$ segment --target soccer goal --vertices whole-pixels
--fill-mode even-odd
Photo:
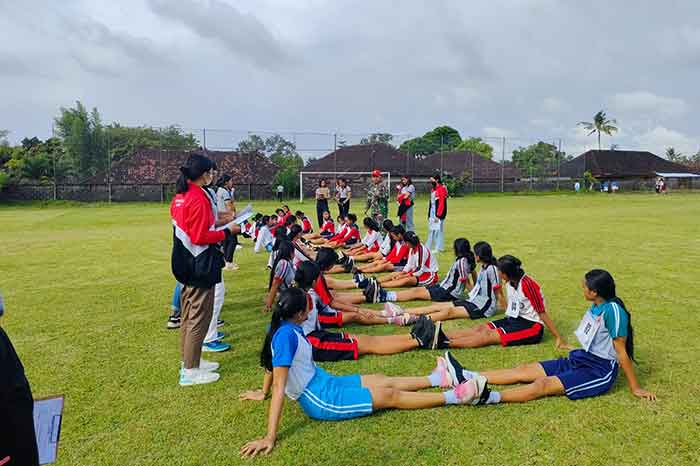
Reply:
[[[317,171],[300,171],[299,176],[299,202],[303,202],[304,192],[303,186],[304,176],[308,176],[315,178],[325,175],[334,180],[339,178],[343,178],[347,176],[362,175],[371,175],[373,171],[359,172],[355,172]],[[388,192],[392,193],[391,178],[391,172],[386,171],[382,171],[381,174],[386,177]]]

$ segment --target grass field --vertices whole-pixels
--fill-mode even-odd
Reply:
[[[423,464],[514,465],[693,465],[700,461],[700,387],[697,358],[700,353],[697,290],[700,255],[700,195],[676,194],[663,197],[639,194],[469,197],[451,200],[446,237],[449,242],[462,234],[472,241],[489,240],[497,255],[509,253],[521,258],[527,271],[541,283],[551,316],[570,342],[576,341],[572,333],[586,307],[579,284],[584,273],[595,266],[608,269],[617,280],[618,292],[633,313],[639,377],[643,387],[658,392],[658,403],[640,402],[630,394],[622,374],[611,393],[598,398],[574,402],[555,397],[522,405],[441,408],[421,411],[393,411],[343,423],[321,423],[307,419],[294,403],[286,403],[277,447],[270,457],[253,461],[273,465],[419,465]],[[207,386],[178,387],[178,332],[164,329],[174,280],[169,267],[171,236],[167,206],[155,203],[70,206],[17,205],[0,207],[0,283],[8,310],[2,323],[21,355],[36,397],[65,393],[66,405],[58,465],[239,465],[238,450],[244,442],[265,434],[267,404],[239,403],[238,392],[261,385],[258,351],[269,316],[261,312],[267,277],[262,255],[254,256],[248,242],[236,258],[242,270],[225,274],[227,293],[223,314],[234,350],[209,357],[222,363],[221,381]],[[323,366],[339,374],[381,372],[390,375],[423,375],[431,370],[438,352],[418,351],[389,357],[364,357],[360,360]],[[529,347],[457,350],[458,357],[471,369],[497,368],[563,355],[554,350],[552,337],[546,334],[543,344]],[[408,332],[397,327],[353,328],[353,332],[373,334]],[[417,204],[418,233],[425,236],[425,200]],[[439,260],[443,272],[451,263],[450,253],[443,253]],[[471,321],[451,321],[446,328],[471,326]],[[258,210],[272,210],[272,202],[255,203]]]

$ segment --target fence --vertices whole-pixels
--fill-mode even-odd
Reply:
[[[203,150],[217,162],[220,174],[232,174],[237,198],[248,199],[270,198],[274,196],[278,169],[266,155],[273,153],[299,154],[306,165],[302,170],[333,172],[328,178],[331,182],[352,172],[367,172],[375,168],[391,173],[396,181],[402,174],[411,175],[419,192],[428,190],[428,180],[431,175],[439,174],[448,179],[453,191],[472,192],[497,192],[571,190],[575,181],[582,181],[586,167],[562,177],[561,168],[574,154],[567,154],[564,139],[548,137],[507,137],[475,136],[490,153],[483,157],[470,150],[454,150],[454,139],[449,135],[431,139],[430,144],[416,143],[416,135],[404,133],[373,133],[274,131],[181,128],[181,135],[191,135],[189,147],[174,147],[169,128],[152,127],[159,140],[151,140],[147,149],[137,149],[124,144],[123,137],[106,132],[102,160],[90,176],[77,177],[67,175],[61,155],[52,157],[50,168],[41,181],[27,180],[12,184],[0,193],[0,199],[26,199],[98,201],[168,201],[173,193],[180,166],[192,151]],[[285,197],[291,198],[312,195],[316,180],[304,176],[303,186],[299,185],[298,172],[293,175],[293,185],[285,186]],[[636,180],[623,183],[624,189],[654,189],[652,180]],[[355,193],[361,197],[367,178],[353,179]],[[389,145],[369,144],[386,141]],[[473,139],[467,134],[462,140]]]

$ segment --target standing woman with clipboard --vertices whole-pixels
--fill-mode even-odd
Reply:
[[[37,444],[34,427],[33,410],[34,401],[29,383],[25,376],[24,369],[12,344],[4,330],[0,326],[0,464],[14,465],[39,466],[39,460]],[[0,320],[4,312],[4,306],[2,297],[0,294]]]
[[[220,375],[214,371],[218,368],[218,364],[201,360],[202,345],[212,317],[214,302],[214,286],[220,282],[224,258],[217,244],[234,234],[240,233],[240,226],[232,224],[221,230],[215,230],[216,222],[209,196],[203,189],[212,182],[213,162],[206,157],[196,154],[191,156],[180,170],[181,174],[176,184],[177,193],[171,204],[171,213],[173,228],[172,270],[178,282],[182,283],[181,298],[181,349],[183,366],[181,370],[179,384],[183,386],[216,382]]]

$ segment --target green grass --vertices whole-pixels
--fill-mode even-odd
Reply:
[[[293,402],[285,405],[278,444],[272,456],[255,463],[290,465],[330,463],[340,465],[468,464],[473,465],[697,465],[700,449],[700,383],[697,376],[700,333],[697,298],[698,268],[700,261],[700,195],[678,194],[666,196],[632,195],[469,197],[451,200],[447,228],[448,242],[461,234],[472,241],[489,240],[498,256],[509,252],[521,258],[527,271],[541,283],[552,317],[569,340],[586,306],[579,285],[584,273],[592,267],[608,268],[617,280],[619,293],[631,310],[635,327],[639,378],[644,387],[658,392],[659,401],[654,404],[633,399],[621,374],[611,394],[577,402],[557,397],[520,405],[475,408],[455,407],[418,411],[391,411],[348,422],[322,423],[308,419]],[[208,386],[181,388],[177,385],[178,357],[177,332],[164,329],[173,283],[169,267],[171,236],[167,206],[156,204],[71,205],[16,205],[0,207],[0,283],[9,309],[2,323],[20,353],[36,398],[61,393],[67,396],[58,465],[239,465],[238,451],[242,444],[265,433],[267,404],[238,403],[240,391],[261,385],[258,352],[268,316],[261,311],[267,277],[262,256],[254,256],[248,242],[237,257],[242,271],[225,274],[227,293],[223,314],[234,350],[211,358],[222,362],[222,381]],[[390,375],[427,375],[438,352],[416,351],[389,357],[363,357],[360,361],[324,365],[337,374],[381,372]],[[505,349],[498,347],[456,351],[467,367],[478,369],[505,367],[559,356],[548,334],[541,345]],[[382,334],[406,332],[404,328],[353,328],[357,333]],[[420,234],[425,235],[424,199],[416,206]],[[451,264],[450,253],[443,253],[439,260],[443,271]],[[473,322],[452,321],[446,328],[469,327]],[[260,201],[255,208],[270,211],[274,204]]]

